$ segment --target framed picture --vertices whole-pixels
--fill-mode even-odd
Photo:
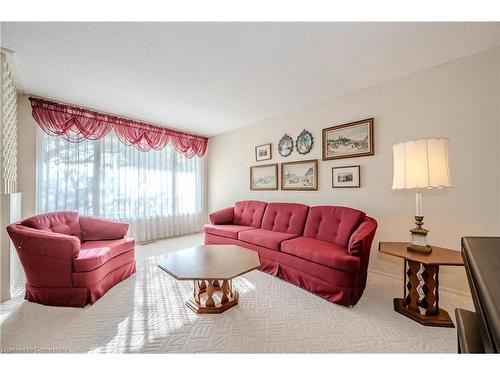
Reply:
[[[360,165],[355,166],[335,167],[332,168],[332,188],[360,188]]]
[[[303,130],[299,135],[296,140],[296,148],[300,155],[301,154],[306,154],[310,152],[312,148],[313,142],[313,138],[311,133],[305,130]]]
[[[322,134],[322,154],[323,160],[330,160],[371,155],[374,154],[373,118],[367,119],[323,129]]]
[[[278,164],[269,164],[265,165],[254,166],[250,167],[250,190],[278,190]]]
[[[307,160],[303,161],[287,162],[281,164],[281,190],[301,190],[305,191],[312,190],[318,190],[318,160]]]
[[[272,159],[272,154],[271,143],[262,145],[255,147],[255,155],[256,161],[261,161],[268,160]]]
[[[281,156],[286,157],[290,155],[293,150],[293,139],[289,136],[286,133],[280,140],[278,144],[278,151]]]

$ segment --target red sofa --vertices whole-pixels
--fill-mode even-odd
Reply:
[[[25,299],[34,302],[46,305],[57,306],[82,307],[97,300],[116,284],[132,275],[136,271],[135,254],[135,239],[127,238],[128,224],[95,217],[81,216],[76,212],[60,211],[35,216],[9,225],[7,231],[15,246],[26,275],[26,288]]]
[[[290,282],[332,302],[346,306],[355,305],[361,296],[366,285],[367,271],[371,246],[378,223],[363,212],[352,208],[332,206],[322,206],[310,207],[302,204],[288,203],[269,203],[258,201],[239,201],[234,206],[209,214],[210,223],[204,226],[206,244],[236,244],[259,252],[261,264],[261,270]]]

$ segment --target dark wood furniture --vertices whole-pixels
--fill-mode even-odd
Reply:
[[[221,313],[234,306],[238,303],[238,293],[232,288],[232,279],[260,267],[260,260],[257,252],[234,245],[203,245],[170,253],[158,266],[163,270],[178,280],[193,280],[194,289],[193,293],[186,302],[187,306],[197,313],[203,314],[212,313]]]
[[[394,310],[426,326],[455,327],[448,313],[439,307],[439,266],[460,266],[464,265],[460,252],[444,248],[433,246],[433,253],[427,254],[418,252],[408,251],[406,247],[410,244],[406,242],[379,242],[379,252],[404,259],[404,298],[394,298]]]
[[[458,349],[458,353],[498,353],[500,346],[500,245],[500,237],[463,237],[462,242],[462,254],[474,304],[475,312],[460,309],[456,309]]]

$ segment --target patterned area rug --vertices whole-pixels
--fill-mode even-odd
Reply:
[[[240,293],[240,304],[220,315],[197,315],[184,306],[185,296],[192,292],[192,282],[178,282],[156,266],[165,257],[167,252],[202,243],[203,237],[199,234],[155,242],[137,247],[137,273],[112,289],[95,304],[82,309],[49,307],[27,302],[19,295],[0,305],[1,340],[0,345],[1,352],[80,352],[113,353],[219,352],[228,353],[356,353],[405,352],[456,353],[456,329],[422,326],[393,311],[392,298],[401,294],[401,281],[373,273],[369,274],[367,289],[358,304],[352,308],[337,306],[284,281],[259,271],[254,271],[236,279],[234,285]],[[469,299],[441,293],[441,306],[453,313],[455,307],[473,308]]]

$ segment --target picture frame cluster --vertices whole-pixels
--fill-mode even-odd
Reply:
[[[312,191],[318,190],[318,159],[305,160],[282,163],[280,173],[278,173],[278,163],[253,166],[250,167],[250,190],[278,190],[278,175],[281,175],[281,190]]]
[[[250,166],[250,190],[278,190],[279,186],[282,190],[303,191],[318,191],[318,177],[319,159],[310,159],[278,163]],[[374,118],[365,119],[322,129],[322,160],[326,161],[374,155]],[[332,167],[332,188],[361,188],[361,165],[349,165]],[[293,152],[294,146],[299,154],[304,155],[311,151],[313,143],[313,137],[311,133],[304,129],[294,142],[292,138],[285,133],[278,143],[278,153],[283,157],[287,157]],[[255,146],[255,157],[256,161],[272,160],[272,143]]]

